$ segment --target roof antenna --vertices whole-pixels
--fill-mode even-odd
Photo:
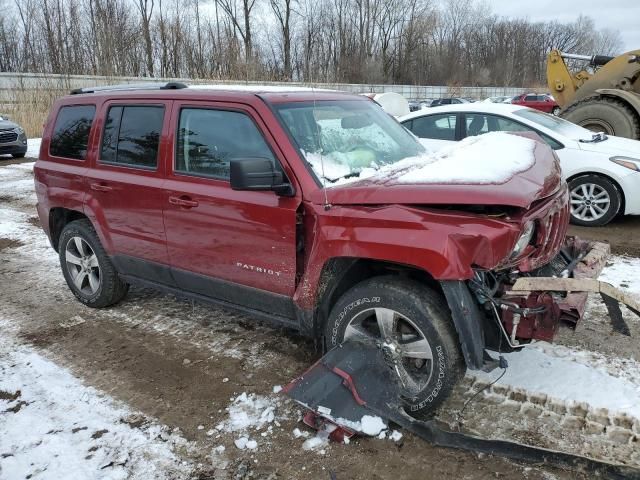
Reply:
[[[313,109],[314,123],[315,123],[318,141],[320,159],[322,175],[322,184],[324,196],[324,210],[327,211],[331,209],[331,205],[328,200],[328,196],[326,182],[323,151],[321,132],[320,127],[317,120],[316,113],[316,94],[313,82],[311,86],[313,101]]]

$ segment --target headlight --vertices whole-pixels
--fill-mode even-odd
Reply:
[[[518,257],[530,243],[534,233],[535,229],[534,223],[530,220],[524,227],[523,231],[516,244],[510,256],[511,259]]]
[[[611,159],[609,160],[617,164],[635,171],[640,171],[640,159],[636,159],[631,157],[621,156],[614,156],[609,158]]]
[[[19,135],[23,134],[24,133],[24,129],[20,127],[16,127],[13,131]]]

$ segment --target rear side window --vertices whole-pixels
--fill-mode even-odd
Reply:
[[[50,155],[54,156],[80,160],[85,160],[88,147],[89,136],[96,109],[95,105],[77,105],[75,106],[66,106],[61,108],[58,113],[50,143]]]
[[[109,163],[146,168],[156,168],[160,138],[164,117],[164,106],[113,106],[108,111],[103,134],[100,159],[104,163]]]
[[[231,159],[259,157],[271,160],[276,169],[281,169],[279,165],[261,133],[250,117],[243,113],[233,111],[193,108],[183,108],[180,113],[179,125],[177,135],[175,171],[183,173],[201,176],[209,176],[224,179],[229,179],[230,163]]]
[[[444,140],[455,140],[456,122],[456,115],[446,114],[434,115],[414,118],[411,125],[410,129],[417,137]]]

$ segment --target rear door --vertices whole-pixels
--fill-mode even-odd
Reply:
[[[229,164],[232,159],[256,157],[268,158],[276,168],[281,169],[282,156],[264,123],[251,108],[239,104],[186,102],[175,102],[173,117],[173,154],[167,165],[168,172],[164,203],[164,215],[170,259],[177,284],[182,289],[287,318],[294,317],[292,297],[296,287],[296,212],[300,202],[300,197],[281,197],[270,191],[235,191],[231,189],[229,179]]]
[[[164,164],[161,160],[162,150],[160,146],[168,134],[171,102],[162,100],[120,101],[114,100],[105,103],[101,110],[99,127],[101,134],[94,164],[87,174],[88,180],[88,206],[97,220],[103,228],[108,252],[121,273],[170,285],[174,283],[170,274],[162,212],[164,197]]]

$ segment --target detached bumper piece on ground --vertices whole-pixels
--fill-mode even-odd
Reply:
[[[407,415],[401,407],[401,390],[385,356],[383,349],[371,344],[349,341],[330,351],[301,376],[285,387],[284,392],[310,411],[305,417],[305,424],[320,429],[327,423],[338,428],[332,428],[331,439],[339,441],[356,433],[363,433],[363,417],[381,417],[386,422],[392,422],[437,446],[461,449],[540,464],[548,464],[614,479],[640,479],[640,470],[596,460],[581,456],[522,444],[510,441],[486,439],[451,430],[436,420],[421,422]]]

